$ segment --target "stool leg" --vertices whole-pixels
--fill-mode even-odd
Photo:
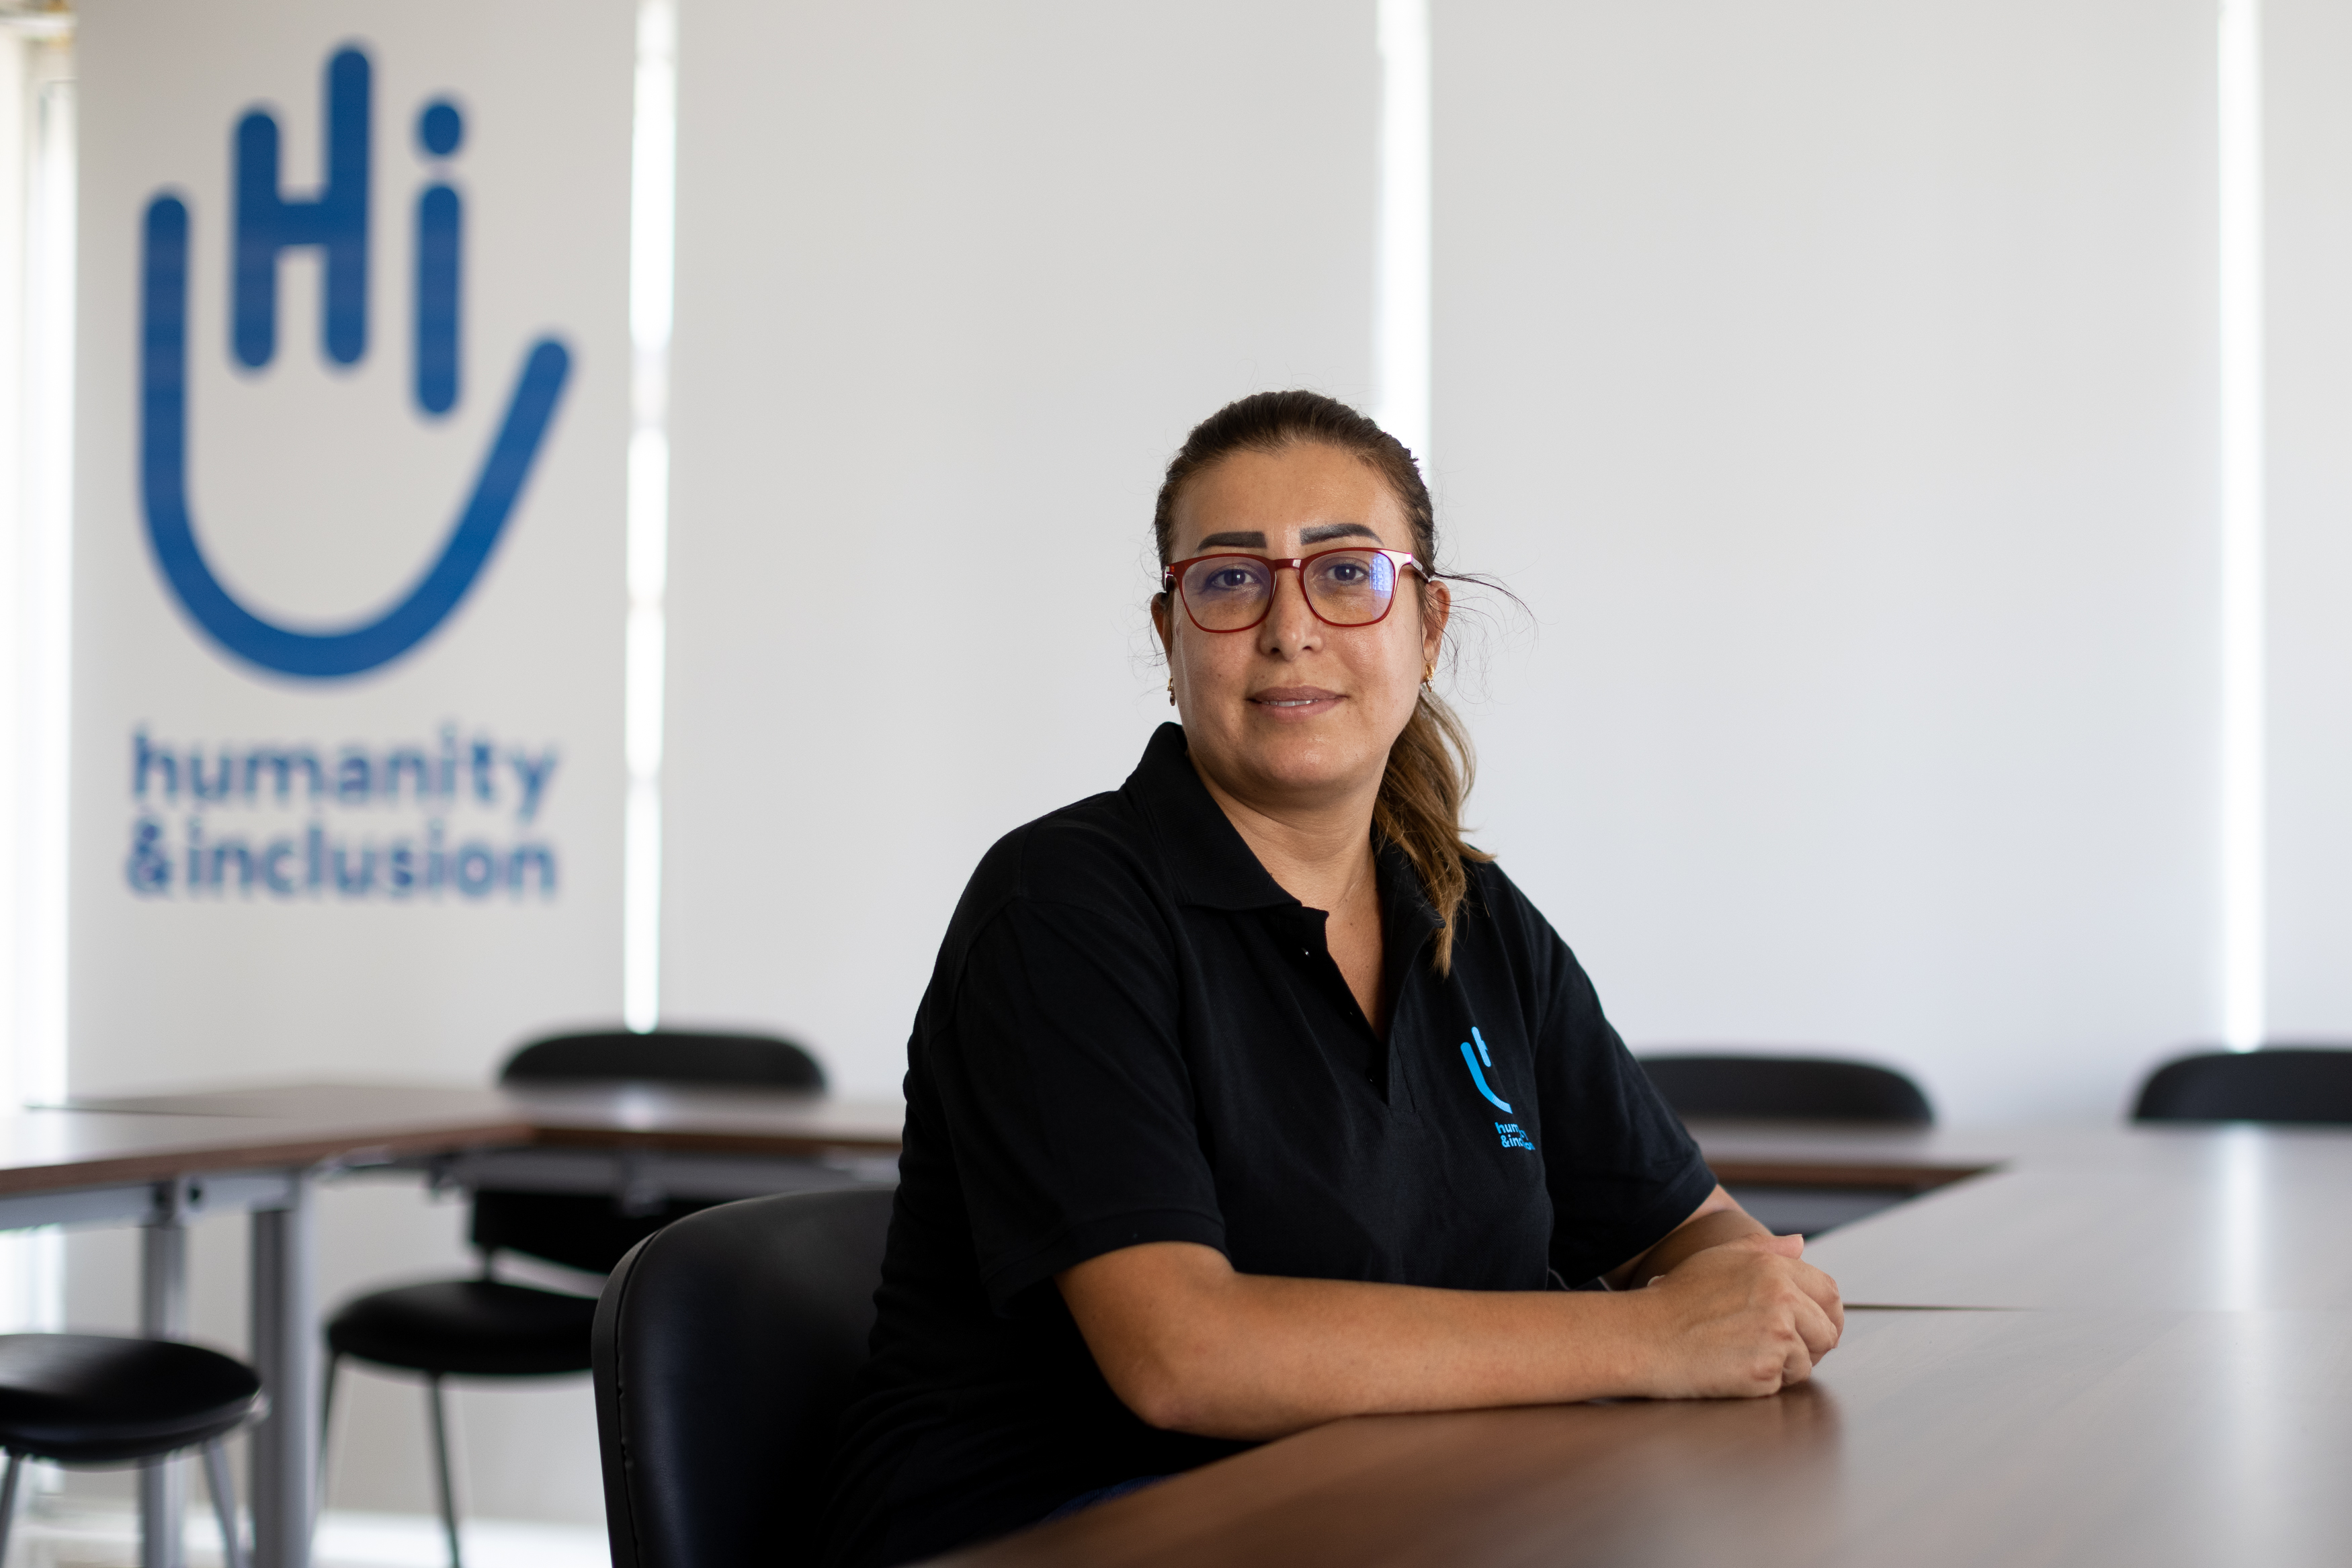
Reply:
[[[16,1495],[23,1458],[12,1451],[8,1456],[4,1479],[0,1479],[0,1563],[4,1563],[16,1510]]]
[[[428,1400],[439,1485],[439,1497],[448,1544],[451,1568],[463,1568],[457,1509],[455,1503],[442,1379],[436,1375],[428,1377]]]
[[[330,1352],[323,1372],[314,1506],[312,1515],[314,1521],[323,1511],[328,1488],[327,1458],[331,1432],[331,1420],[341,1359],[340,1354]]]
[[[223,1441],[216,1438],[204,1445],[203,1453],[206,1477],[223,1539],[226,1568],[247,1568],[247,1559],[236,1521],[234,1488]]]

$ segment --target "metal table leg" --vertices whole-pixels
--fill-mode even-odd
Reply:
[[[314,1498],[312,1465],[316,1446],[318,1328],[314,1305],[311,1183],[308,1173],[295,1173],[285,1207],[256,1208],[251,1216],[251,1343],[254,1361],[271,1400],[268,1416],[252,1429],[251,1479],[256,1568],[309,1568]]]
[[[183,1339],[188,1332],[186,1289],[187,1236],[176,1182],[158,1185],[155,1212],[142,1229],[141,1331],[148,1338]],[[142,1568],[183,1568],[185,1470],[175,1458],[147,1461],[138,1475]]]

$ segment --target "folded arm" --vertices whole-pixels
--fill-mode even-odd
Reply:
[[[1563,1402],[1610,1396],[1764,1396],[1808,1377],[1814,1362],[1836,1343],[1843,1321],[1833,1281],[1801,1260],[1799,1238],[1772,1238],[1718,1187],[1675,1232],[1607,1277],[1622,1293],[1459,1291],[1238,1274],[1219,1250],[1188,1242],[1150,1243],[1101,1255],[1055,1276],[1058,1286],[1109,1385],[1139,1416],[1157,1427],[1217,1437],[1266,1439],[1347,1415]],[[1664,1275],[1653,1289],[1621,1289]]]

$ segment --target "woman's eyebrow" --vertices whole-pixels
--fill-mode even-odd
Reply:
[[[1215,533],[1203,537],[1195,548],[1204,550],[1214,548],[1251,548],[1262,549],[1266,546],[1266,536],[1261,531],[1251,530]]]
[[[1314,526],[1302,530],[1299,537],[1303,545],[1337,538],[1359,536],[1379,540],[1380,537],[1376,531],[1364,524],[1354,522],[1344,522]]]

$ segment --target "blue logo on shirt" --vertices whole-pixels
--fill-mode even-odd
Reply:
[[[1520,1148],[1533,1150],[1535,1146],[1516,1123],[1496,1123],[1496,1127],[1504,1148]]]
[[[1480,1031],[1474,1026],[1472,1036],[1475,1045],[1475,1054],[1472,1041],[1462,1042],[1460,1049],[1475,1087],[1485,1099],[1507,1114],[1514,1113],[1511,1104],[1498,1096],[1489,1086],[1480,1064],[1492,1068],[1492,1058]]]

